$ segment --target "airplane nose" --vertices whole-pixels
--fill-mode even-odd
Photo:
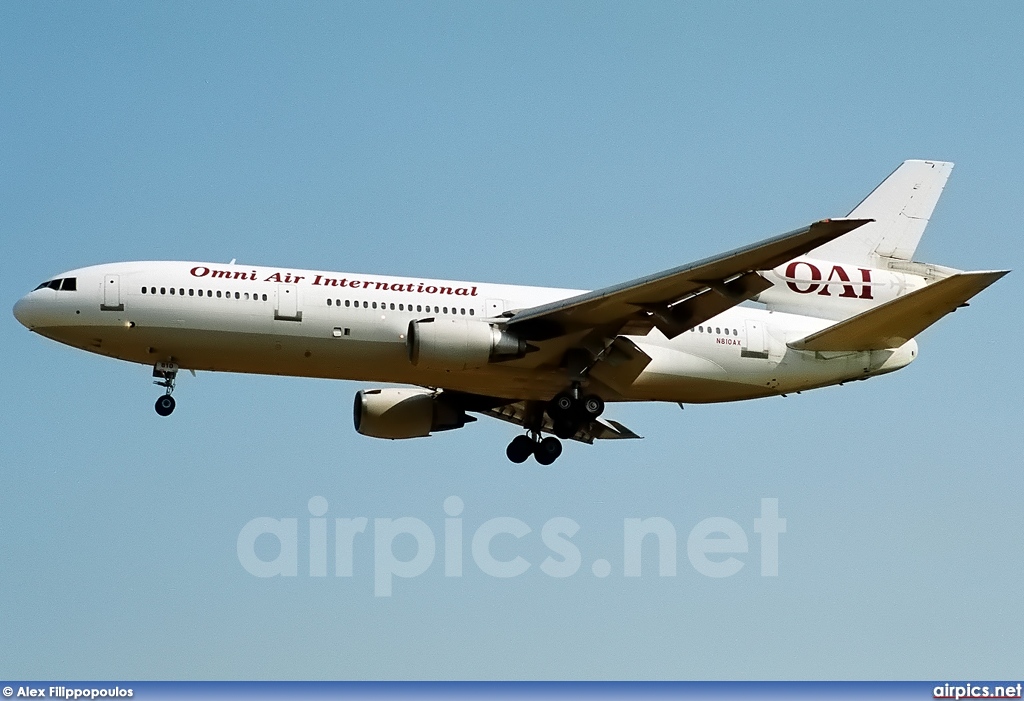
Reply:
[[[31,299],[27,296],[18,300],[14,306],[13,313],[16,319],[23,325],[30,330],[39,325],[40,317],[39,303]]]

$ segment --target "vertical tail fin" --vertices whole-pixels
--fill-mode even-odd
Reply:
[[[952,169],[954,163],[937,161],[907,160],[861,202],[848,216],[859,219],[869,218],[876,220],[814,250],[810,255],[817,258],[869,267],[885,268],[889,259],[905,261],[911,260]]]

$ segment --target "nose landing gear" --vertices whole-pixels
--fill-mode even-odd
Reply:
[[[173,412],[176,403],[171,395],[167,394],[160,397],[156,400],[155,407],[156,412],[161,416],[168,416]]]
[[[154,384],[165,388],[165,394],[156,400],[155,407],[157,414],[164,417],[170,415],[174,410],[176,402],[171,395],[175,385],[175,381],[178,368],[177,364],[170,362],[158,362],[154,367],[153,372],[153,376],[160,379],[154,381]]]

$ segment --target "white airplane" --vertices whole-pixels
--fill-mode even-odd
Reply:
[[[684,404],[745,400],[861,380],[905,367],[918,355],[914,336],[1006,274],[1006,270],[968,272],[911,260],[951,170],[951,162],[907,160],[844,219],[830,219],[714,257],[595,291],[575,290],[197,262],[127,262],[78,268],[45,281],[15,304],[14,314],[23,325],[43,336],[86,351],[151,366],[165,393],[156,400],[156,413],[167,417],[176,407],[172,394],[178,369],[316,377],[413,385],[360,391],[355,395],[354,424],[359,434],[402,440],[465,426],[475,413],[515,423],[526,430],[506,447],[510,461],[551,464],[563,451],[559,438],[586,442],[640,437],[619,422],[602,417],[606,402],[660,401]]]

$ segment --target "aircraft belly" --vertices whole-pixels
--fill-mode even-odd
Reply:
[[[427,371],[414,366],[409,362],[402,324],[360,324],[358,318],[345,327],[333,327],[330,320],[278,321],[244,317],[208,319],[208,328],[185,328],[182,320],[166,318],[157,327],[150,318],[134,326],[129,322],[47,328],[39,331],[52,339],[99,354],[149,365],[171,359],[184,369],[311,377],[426,386],[518,400],[547,400],[567,386],[564,370],[554,366],[546,369],[520,367],[515,363],[491,363],[480,368],[457,371]],[[865,376],[869,370],[865,354],[840,354],[837,358],[787,349],[781,356],[774,353],[768,358],[746,357],[739,346],[705,347],[633,337],[634,341],[652,361],[626,386],[606,385],[596,376],[587,387],[610,401],[646,400],[697,403],[736,401],[801,390]],[[704,342],[693,336],[689,344]]]
[[[653,359],[628,389],[628,399],[698,403],[737,401],[798,391],[866,377],[879,362],[872,364],[870,354],[859,353],[835,354],[831,357],[788,349],[781,357],[761,358],[744,357],[737,349],[719,348],[709,357],[676,347],[648,343],[639,345]]]
[[[694,353],[657,344],[640,344],[640,348],[651,357],[651,361],[630,387],[629,399],[699,403],[733,401],[776,394],[772,384],[775,364],[767,360],[740,358],[738,348],[733,358],[724,354],[713,359]]]
[[[328,335],[324,337],[181,328],[151,328],[116,326],[47,327],[44,334],[54,340],[98,354],[147,365],[163,360],[174,360],[182,369],[325,378],[427,386],[515,399],[548,399],[564,387],[564,378],[556,371],[548,372],[492,364],[481,368],[458,371],[425,371],[410,364],[404,340],[362,340]]]

